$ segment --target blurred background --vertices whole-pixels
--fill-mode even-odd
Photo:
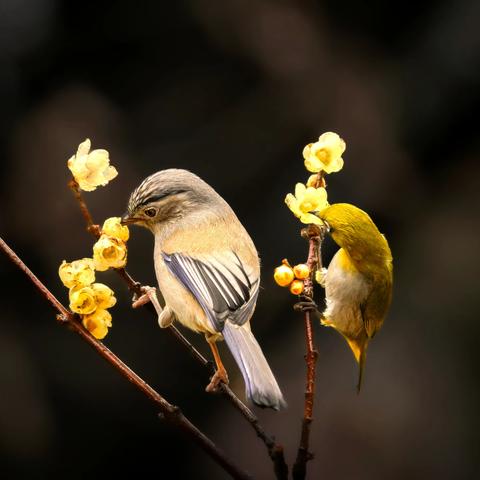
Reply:
[[[66,186],[69,176],[65,162],[87,136],[96,148],[107,148],[120,176],[109,185],[85,196],[96,220],[123,213],[130,191],[147,175],[167,167],[187,168],[200,175],[230,203],[258,246],[263,265],[262,291],[252,326],[288,399],[289,409],[279,413],[255,409],[266,428],[285,445],[288,460],[293,461],[299,437],[305,377],[302,317],[291,309],[295,298],[272,282],[272,270],[285,257],[298,263],[306,258],[307,246],[298,234],[300,225],[283,204],[284,195],[306,178],[301,151],[324,131],[336,131],[347,141],[344,170],[329,177],[329,201],[351,202],[368,211],[389,239],[395,259],[395,288],[392,308],[383,329],[371,344],[362,395],[355,395],[357,368],[345,343],[334,331],[315,325],[319,357],[312,445],[317,458],[309,464],[309,478],[350,479],[475,478],[479,473],[478,307],[480,302],[478,243],[479,140],[477,116],[480,86],[480,3],[473,0],[409,2],[192,0],[180,2],[64,2],[52,0],[0,0],[0,159],[0,229],[1,235],[64,303],[68,297],[56,274],[59,263],[90,255],[92,240],[85,231],[77,205]],[[55,313],[3,254],[0,258],[0,478],[114,478],[121,474],[175,478],[221,479],[227,476],[184,436],[157,419],[155,408],[75,335],[55,324]],[[116,290],[119,301],[113,312],[114,325],[104,343],[183,411],[221,447],[256,478],[272,478],[271,462],[253,431],[226,401],[203,392],[209,376],[145,311],[131,311],[129,293],[112,272],[97,275]],[[155,285],[152,261],[153,236],[136,228],[129,243],[129,271],[146,284]],[[243,381],[223,345],[233,389],[243,398]],[[204,338],[187,331],[188,337],[209,356]],[[324,250],[325,263],[335,253],[335,245],[327,240]]]

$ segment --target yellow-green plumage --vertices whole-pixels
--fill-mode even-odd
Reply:
[[[341,247],[332,260],[325,275],[326,308],[323,314],[322,323],[335,329],[343,335],[352,350],[360,368],[358,390],[360,389],[368,342],[382,326],[390,305],[392,294],[393,272],[392,255],[387,241],[367,213],[350,204],[334,204],[319,212],[318,216],[328,224],[332,238]]]

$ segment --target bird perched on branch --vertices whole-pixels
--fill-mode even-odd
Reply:
[[[392,256],[387,240],[380,232],[368,214],[355,206],[348,204],[334,204],[315,214],[325,222],[331,236],[340,248],[331,260],[328,269],[320,273],[320,282],[325,288],[326,308],[320,316],[323,325],[332,327],[343,335],[359,364],[359,376],[357,390],[360,391],[366,357],[367,346],[370,340],[381,327],[388,311],[392,296],[393,272]],[[318,313],[316,305],[311,298],[305,298],[303,302],[299,302],[295,308],[302,310],[314,310]]]
[[[159,323],[161,327],[168,327],[175,319],[190,329],[204,334],[212,350],[217,369],[207,390],[215,390],[220,381],[229,382],[215,342],[224,338],[242,373],[245,382],[247,397],[259,406],[280,409],[285,403],[275,378],[250,327],[250,320],[254,311],[259,290],[260,268],[258,254],[250,237],[228,204],[216,191],[200,178],[188,171],[179,169],[168,169],[156,173],[145,179],[131,195],[128,205],[128,212],[123,219],[124,224],[135,224],[148,228],[155,236],[154,261],[158,284],[166,305],[162,310],[153,293],[147,293],[159,312]]]

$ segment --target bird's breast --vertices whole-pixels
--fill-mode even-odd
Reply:
[[[352,336],[358,335],[363,328],[363,324],[361,306],[366,300],[371,289],[371,287],[367,280],[355,267],[344,250],[340,249],[333,258],[328,268],[325,278],[326,308],[324,315],[324,323],[333,327],[345,334]]]

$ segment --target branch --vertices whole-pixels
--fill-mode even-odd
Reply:
[[[157,405],[160,411],[160,417],[181,429],[207,453],[211,458],[235,479],[244,480],[253,478],[240,469],[205,435],[184,415],[178,407],[170,403],[142,379],[103,344],[86,331],[78,320],[77,316],[65,308],[59,301],[33,273],[7,244],[0,237],[0,247],[17,267],[24,272],[35,286],[58,312],[57,319],[62,323],[68,326],[92,347],[124,377],[146,396]]]
[[[262,440],[266,447],[274,466],[275,475],[278,480],[288,480],[288,467],[285,460],[283,446],[276,443],[274,438],[268,435],[253,412],[237,397],[227,384],[221,382],[219,385],[221,392],[230,402],[244,417],[250,424],[255,431],[258,437]],[[100,236],[100,228],[93,222],[93,218],[83,198],[83,196],[76,181],[72,179],[68,184],[79,204],[80,209],[87,225],[87,231],[97,238]],[[190,353],[202,366],[209,368],[212,374],[215,373],[215,368],[212,362],[206,359],[174,325],[170,325],[167,329]],[[142,284],[134,279],[124,268],[115,270],[128,286],[129,290],[139,296],[143,295]],[[156,316],[155,308],[149,303],[144,305],[152,314]]]
[[[304,413],[302,423],[300,442],[295,462],[292,471],[293,480],[304,480],[306,476],[307,462],[313,458],[313,454],[309,450],[309,445],[311,425],[313,418],[316,367],[316,363],[318,356],[318,352],[315,348],[313,334],[313,324],[310,311],[305,311],[304,316],[306,347],[306,385],[304,407]],[[312,279],[316,270],[321,268],[321,246],[325,233],[325,228],[312,224],[301,231],[302,237],[309,240],[309,250],[307,262],[310,272],[309,277],[304,280],[304,294],[312,299],[314,292]],[[325,186],[325,181],[322,174],[318,174],[316,187]]]

